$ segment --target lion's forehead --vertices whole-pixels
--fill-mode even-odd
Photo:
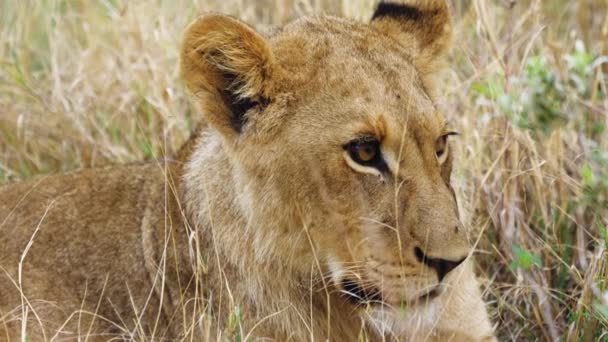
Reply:
[[[412,63],[407,51],[393,39],[378,32],[365,23],[331,17],[327,18],[305,18],[287,26],[271,38],[274,55],[286,74],[285,88],[290,92],[299,104],[315,109],[305,113],[301,120],[295,120],[298,128],[316,124],[315,117],[321,118],[323,126],[336,125],[347,129],[343,134],[354,134],[348,129],[363,131],[366,124],[370,131],[378,131],[380,122],[389,128],[391,136],[401,137],[404,128],[411,128],[435,134],[443,123],[443,117],[437,114],[433,101],[429,98],[418,73]],[[350,125],[344,126],[347,121]]]
[[[352,87],[356,83],[362,86],[383,86],[399,91],[423,90],[422,83],[416,70],[413,66],[407,51],[395,40],[378,32],[366,24],[337,18],[305,18],[286,27],[272,38],[272,47],[275,57],[289,78],[297,85],[309,85],[316,80],[335,87],[340,85]]]

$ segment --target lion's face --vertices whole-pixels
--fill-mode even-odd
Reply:
[[[235,169],[235,181],[240,192],[239,204],[250,222],[270,230],[270,236],[291,236],[292,246],[280,246],[292,250],[289,262],[310,266],[314,258],[335,287],[359,302],[381,302],[394,306],[429,300],[441,294],[443,278],[467,257],[469,250],[466,234],[459,220],[456,201],[450,183],[452,159],[448,138],[452,133],[430,96],[432,60],[428,59],[428,51],[445,42],[437,37],[426,46],[419,42],[414,47],[401,41],[404,37],[413,39],[416,35],[399,31],[400,19],[380,18],[377,23],[365,24],[332,18],[306,19],[291,24],[269,39],[265,39],[243,24],[231,18],[210,15],[191,25],[185,41],[182,62],[185,80],[210,124],[222,137],[226,151]]]

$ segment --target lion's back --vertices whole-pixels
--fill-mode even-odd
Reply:
[[[0,261],[22,254],[30,240],[32,244],[29,252],[37,251],[36,241],[44,241],[46,248],[54,248],[75,242],[76,240],[101,241],[99,234],[107,235],[120,227],[136,224],[133,219],[138,217],[143,203],[141,196],[154,169],[149,166],[140,165],[102,169],[92,169],[66,174],[47,176],[34,180],[0,187],[0,252]],[[95,243],[95,249],[114,248],[114,246],[105,246]],[[97,231],[101,226],[105,226],[105,230]],[[121,234],[128,232],[122,229]]]
[[[56,328],[72,314],[79,309],[95,311],[95,305],[99,300],[106,301],[115,293],[125,293],[126,280],[131,288],[149,289],[150,285],[144,270],[141,241],[141,221],[150,197],[156,196],[155,184],[162,181],[162,169],[155,165],[140,164],[122,167],[88,170],[67,174],[43,177],[36,180],[0,187],[0,312],[5,315],[10,331],[24,311],[21,306],[26,300],[30,302],[28,332],[36,334],[37,319],[52,321]],[[116,307],[129,307],[128,298],[119,296],[110,299]],[[92,316],[75,315],[71,319],[87,322]],[[112,312],[99,312],[98,314],[112,316]],[[49,334],[54,328],[46,326]]]

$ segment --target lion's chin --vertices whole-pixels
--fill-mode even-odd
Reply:
[[[441,284],[430,286],[420,291],[408,298],[404,298],[400,295],[393,295],[391,291],[384,291],[379,287],[369,286],[363,287],[356,281],[346,278],[341,282],[342,293],[353,303],[362,307],[385,306],[391,308],[413,307],[418,306],[424,306],[433,301],[443,293],[444,289]]]
[[[387,336],[402,337],[416,335],[420,332],[429,331],[437,322],[441,310],[440,303],[434,300],[427,300],[424,304],[420,303],[417,305],[410,305],[399,307],[384,305],[376,305],[369,308],[367,314],[367,318],[370,325],[374,329],[382,336]]]

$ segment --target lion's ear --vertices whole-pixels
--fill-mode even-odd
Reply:
[[[227,138],[235,137],[241,132],[247,121],[247,114],[250,109],[267,104],[272,95],[272,82],[274,71],[274,62],[272,53],[266,40],[249,26],[231,17],[220,15],[208,15],[199,18],[188,27],[184,36],[181,53],[181,69],[182,77],[197,106],[202,112],[209,124]]]
[[[449,9],[446,0],[400,0],[386,1],[382,0],[379,4],[373,15],[371,24],[380,31],[393,37],[402,43],[410,52],[415,66],[423,76],[432,74],[440,69],[443,63],[442,59],[451,45],[452,25]]]

